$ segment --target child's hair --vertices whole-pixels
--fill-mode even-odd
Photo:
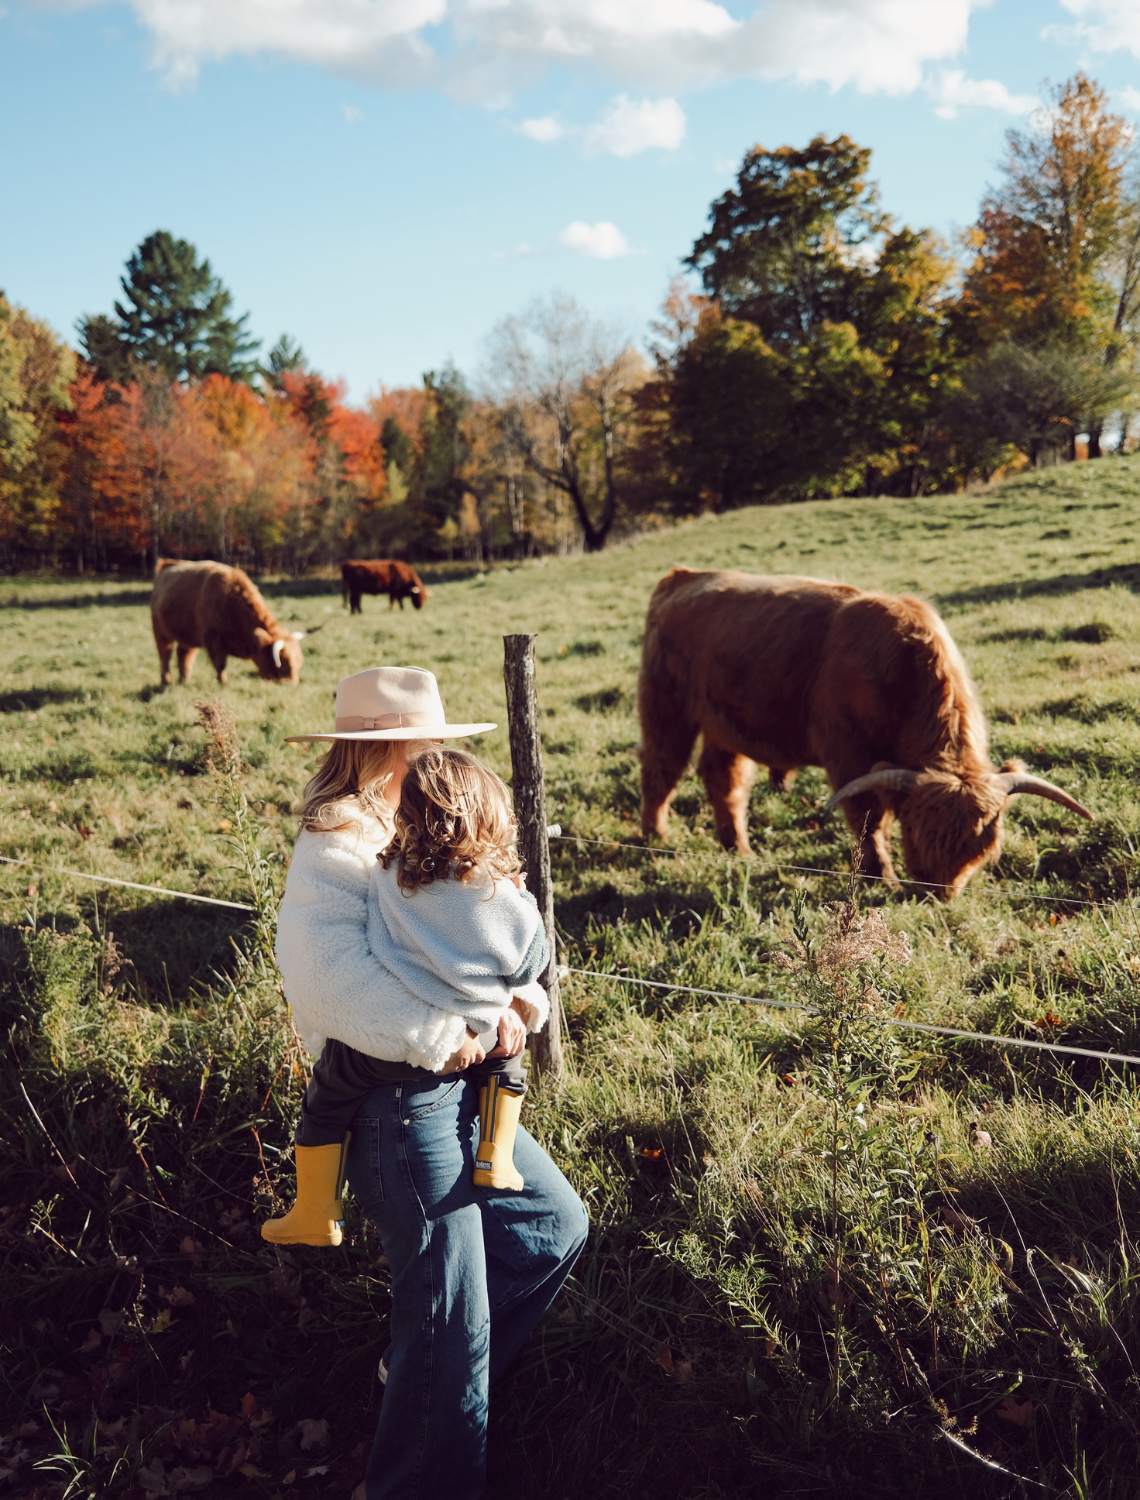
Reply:
[[[362,811],[386,823],[391,823],[391,811],[384,799],[385,790],[392,778],[397,746],[394,741],[370,741],[345,740],[332,742],[328,752],[303,790],[301,808],[302,827],[310,831],[329,832],[348,827],[355,821],[355,812]]]
[[[398,885],[406,894],[442,878],[467,879],[475,870],[493,879],[513,877],[521,868],[516,845],[516,826],[508,790],[502,780],[466,751],[431,746],[420,754],[407,771],[395,817],[395,837],[379,858],[386,870],[396,859]]]

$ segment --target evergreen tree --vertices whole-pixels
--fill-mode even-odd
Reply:
[[[256,376],[257,364],[251,357],[259,345],[246,331],[247,314],[232,316],[232,296],[192,244],[160,229],[143,241],[129,259],[121,283],[124,300],[115,302],[115,317],[98,316],[79,320],[79,334],[84,354],[104,378],[121,379],[132,360],[160,370],[173,380],[192,381],[213,373],[248,382]]]
[[[283,376],[289,373],[307,371],[308,361],[303,349],[288,333],[282,333],[270,351],[262,373],[269,385],[280,393],[284,387]]]

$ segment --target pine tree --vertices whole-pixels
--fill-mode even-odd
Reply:
[[[260,345],[246,330],[248,315],[232,316],[232,296],[192,244],[160,229],[143,241],[129,259],[121,283],[124,300],[115,302],[115,317],[98,316],[79,320],[79,334],[84,354],[104,378],[121,380],[133,360],[161,371],[173,380],[192,381],[213,373],[248,382],[256,376],[259,367],[251,357]]]

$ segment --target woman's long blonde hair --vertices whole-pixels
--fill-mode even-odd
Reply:
[[[386,870],[396,859],[398,884],[406,894],[440,879],[467,879],[477,872],[494,880],[516,876],[521,868],[517,850],[517,829],[508,789],[501,779],[473,756],[461,750],[431,746],[421,751],[407,771],[396,812],[394,838],[379,857]]]
[[[393,776],[400,749],[398,742],[343,740],[333,742],[302,794],[301,812],[302,828],[317,832],[331,832],[351,826],[362,812],[389,826],[392,822],[392,810],[384,796]]]

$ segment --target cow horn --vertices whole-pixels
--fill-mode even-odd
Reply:
[[[285,642],[283,638],[278,638],[273,641],[272,648],[272,658],[275,669],[280,670],[282,662],[282,655],[284,650]]]
[[[902,791],[909,790],[916,780],[918,773],[909,769],[893,766],[887,766],[869,772],[846,783],[833,794],[824,811],[831,812],[844,801],[869,791],[888,790]]]
[[[1094,821],[1094,815],[1073,797],[1045,779],[1023,771],[995,772],[996,779],[1009,797],[1019,794],[1035,794],[1057,803],[1087,820]]]

